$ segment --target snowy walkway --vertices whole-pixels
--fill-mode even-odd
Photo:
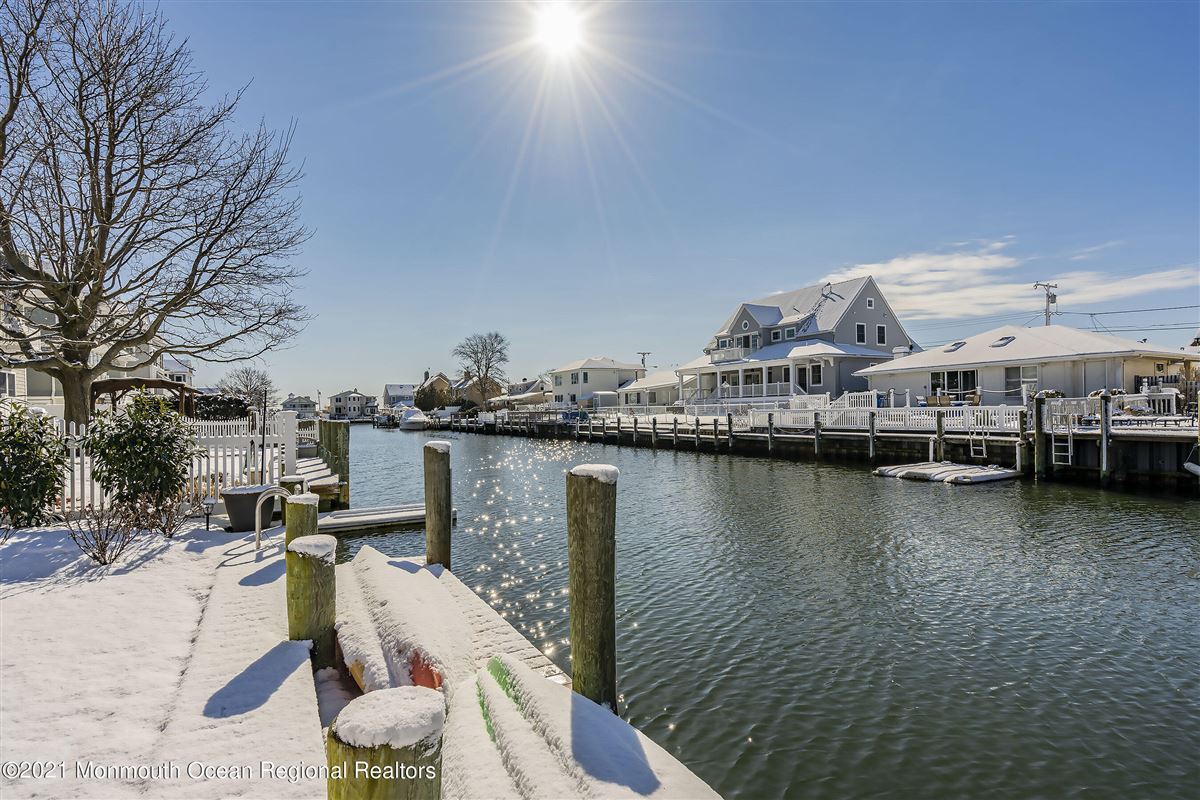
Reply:
[[[0,794],[6,799],[24,797],[325,797],[323,779],[290,780],[286,773],[264,769],[263,761],[285,768],[325,763],[316,697],[305,645],[287,642],[283,561],[278,543],[256,554],[244,535],[198,530],[170,541],[147,536],[113,568],[92,567],[62,531],[20,532],[0,550],[0,760],[63,763],[50,777],[0,777]]]

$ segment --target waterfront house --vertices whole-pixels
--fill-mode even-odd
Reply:
[[[367,418],[373,415],[377,404],[375,397],[360,393],[356,388],[330,396],[329,411],[331,419],[340,419],[351,420]]]
[[[297,413],[297,419],[309,419],[317,417],[317,403],[307,396],[298,396],[289,392],[288,396],[281,404],[282,410],[287,411],[293,411]]]
[[[638,364],[620,362],[608,357],[597,356],[574,361],[549,371],[553,403],[563,405],[582,405],[591,403],[597,392],[617,392],[625,385],[645,376],[646,369]]]
[[[945,394],[956,400],[980,395],[982,405],[1020,404],[1024,395],[1040,390],[1057,390],[1069,397],[1080,397],[1104,388],[1134,393],[1144,378],[1177,374],[1184,365],[1200,363],[1200,355],[1060,325],[1034,327],[1005,326],[862,369],[857,374],[867,379],[872,390],[905,392],[918,397]]]
[[[449,388],[449,393],[453,402],[463,405],[470,403],[482,408],[488,399],[503,393],[504,389],[498,382],[490,378],[484,381],[465,372],[462,377],[450,383]]]
[[[382,408],[393,408],[398,406],[413,407],[416,392],[420,384],[385,384],[381,400]]]
[[[511,408],[541,405],[547,402],[547,379],[541,377],[533,379],[523,378],[519,381],[509,384],[504,393],[488,400],[488,406],[494,408]]]
[[[812,286],[741,303],[715,332],[700,357],[676,370],[678,389],[688,402],[717,402],[728,399],[757,401],[786,399],[793,395],[830,393],[831,397],[868,388],[866,379],[856,374],[859,370],[890,359],[896,350],[906,353],[918,349],[871,276]],[[683,383],[689,376],[697,382],[693,391],[683,392]]]
[[[679,378],[672,369],[650,373],[622,387],[619,392],[619,403],[625,406],[667,406],[677,404],[682,399]],[[695,375],[686,375],[683,381],[682,392],[687,393],[694,387],[696,379]]]

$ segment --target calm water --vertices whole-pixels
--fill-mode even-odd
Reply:
[[[866,469],[576,443],[441,433],[451,441],[458,520],[453,547],[454,571],[565,669],[569,666],[563,472],[572,465],[593,461],[618,465],[618,673],[624,716],[730,798],[998,797],[1197,798],[1200,777],[1200,504],[1084,489],[1011,483],[967,488],[875,478]],[[420,500],[420,446],[434,435],[354,427],[352,437],[353,503],[358,506]],[[352,539],[349,553],[365,542],[394,555],[423,553],[423,532],[410,531]]]

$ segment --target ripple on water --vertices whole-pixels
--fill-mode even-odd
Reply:
[[[1057,486],[1000,483],[970,489],[873,478],[862,468],[443,433],[451,442],[455,499],[454,566],[466,582],[562,667],[570,668],[563,473],[577,462],[613,463],[621,469],[618,505],[618,663],[622,714],[729,797],[999,796],[1188,797],[1200,778],[1194,753],[1200,752],[1200,519],[1196,504]],[[354,428],[351,454],[356,506],[419,500],[422,434]],[[423,532],[409,531],[348,539],[343,558],[366,542],[397,555],[423,553]]]

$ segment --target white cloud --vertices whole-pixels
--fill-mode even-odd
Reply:
[[[1100,252],[1124,244],[1124,240],[1113,240],[1075,251],[1070,257],[1071,260],[1077,261],[1090,259]]]
[[[835,281],[872,275],[882,288],[894,310],[906,320],[939,319],[957,319],[1008,312],[1037,312],[1042,306],[1042,292],[1033,288],[1034,277],[1017,280],[1013,272],[1025,262],[1005,251],[1010,242],[1006,239],[975,244],[974,249],[962,249],[952,252],[923,252],[900,256],[884,262],[854,265],[828,275],[825,279]],[[1100,271],[1074,271],[1057,274],[1038,273],[1037,279],[1059,284],[1059,305],[1082,310],[1088,305],[1173,288],[1196,288],[1200,283],[1200,273],[1194,265],[1115,277]]]

